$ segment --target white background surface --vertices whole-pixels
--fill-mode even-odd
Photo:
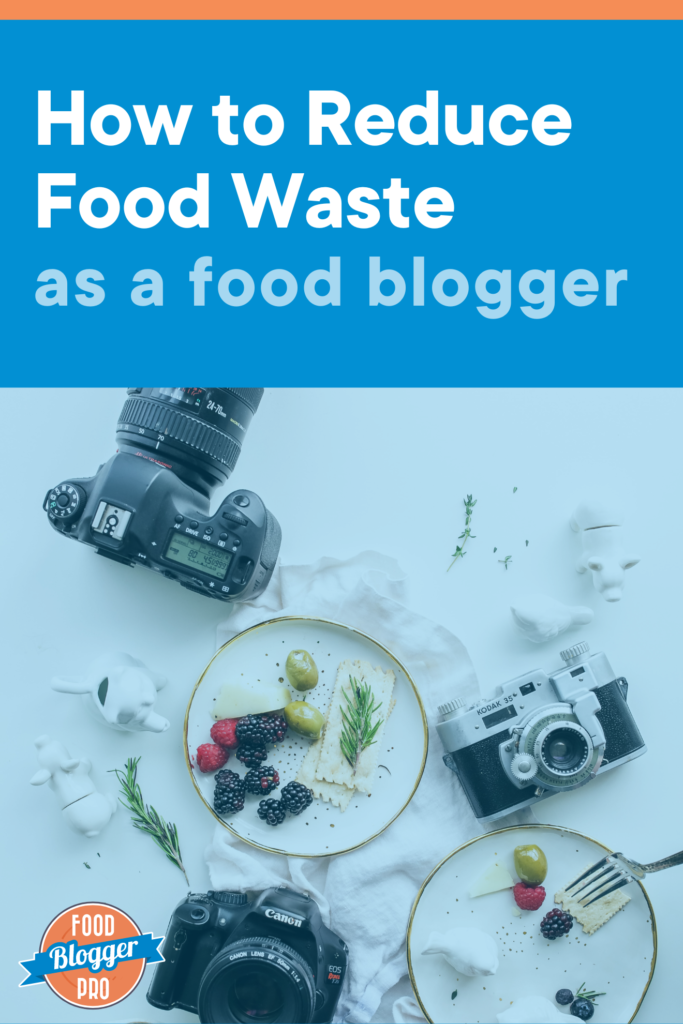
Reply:
[[[663,390],[268,390],[250,430],[228,489],[245,486],[260,494],[283,526],[282,562],[307,564],[324,554],[345,557],[370,547],[396,557],[411,577],[413,609],[449,627],[466,644],[485,695],[507,679],[534,667],[557,668],[559,649],[581,639],[606,652],[616,672],[630,680],[629,702],[649,748],[647,755],[598,779],[586,788],[538,804],[539,820],[570,827],[643,861],[683,849],[680,804],[682,714],[679,641],[681,631],[680,478],[681,392]],[[45,731],[64,741],[72,755],[89,755],[98,787],[116,790],[109,770],[140,754],[140,780],[145,798],[177,825],[192,889],[203,892],[209,884],[203,856],[214,822],[193,791],[182,754],[182,720],[191,688],[214,651],[216,624],[226,616],[226,606],[197,596],[150,572],[120,566],[58,536],[49,526],[41,506],[47,489],[64,478],[90,475],[115,451],[114,430],[125,392],[94,390],[14,390],[2,392],[3,737],[4,741],[2,876],[4,880],[0,1017],[3,1021],[79,1020],[88,1014],[62,1002],[44,985],[20,990],[20,960],[32,956],[51,917],[75,902],[91,899],[114,903],[132,915],[143,930],[163,935],[171,910],[187,889],[182,876],[145,836],[133,830],[122,807],[100,838],[86,840],[67,829],[52,791],[27,784],[37,767],[32,739]],[[156,708],[172,722],[165,735],[117,733],[91,720],[77,698],[50,691],[52,674],[79,674],[95,656],[109,649],[124,649],[170,677]],[[573,570],[578,541],[567,525],[574,503],[598,490],[618,495],[628,511],[628,536],[643,561],[628,573],[624,600],[610,606]],[[681,1022],[680,953],[683,871],[675,869],[652,877],[647,884],[658,920],[659,954],[655,977],[637,1018],[638,1022]],[[508,604],[527,589],[542,590],[569,603],[588,603],[596,612],[593,624],[538,647],[513,631]],[[192,1021],[192,1015],[154,1010],[144,999],[150,973],[126,1002],[98,1013],[99,1021]],[[463,524],[462,499],[469,492],[477,499],[467,557],[445,573]],[[497,560],[510,554],[508,571]]]

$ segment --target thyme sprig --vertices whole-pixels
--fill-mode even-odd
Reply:
[[[470,525],[472,517],[472,511],[477,502],[470,493],[463,501],[465,508],[465,528],[458,538],[463,543],[456,546],[456,550],[452,556],[453,559],[447,570],[448,572],[459,558],[463,558],[467,552],[464,551],[465,544],[469,538],[475,539],[475,535],[472,534]]]
[[[348,709],[341,708],[343,723],[340,744],[342,753],[355,773],[362,753],[366,748],[376,742],[374,738],[383,720],[380,716],[373,725],[372,716],[382,707],[382,702],[376,705],[372,689],[368,683],[359,684],[357,679],[349,675],[353,697],[352,701],[346,690],[342,690]]]
[[[124,770],[113,769],[119,782],[123,796],[118,799],[131,813],[133,826],[150,835],[158,847],[163,851],[167,858],[181,870],[189,887],[189,881],[182,861],[177,828],[173,823],[166,823],[156,810],[144,802],[139,784],[137,782],[137,767],[141,757],[128,759]]]

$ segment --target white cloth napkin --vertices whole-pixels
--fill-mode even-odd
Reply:
[[[353,852],[331,858],[311,859],[289,858],[252,849],[219,825],[205,854],[214,889],[257,890],[285,883],[307,891],[318,902],[325,922],[350,945],[349,966],[335,1021],[369,1023],[384,996],[407,972],[405,937],[411,907],[423,879],[446,854],[481,831],[456,778],[443,765],[441,743],[434,727],[439,703],[456,696],[472,699],[479,697],[477,678],[465,647],[448,629],[407,610],[407,578],[394,560],[369,550],[345,561],[324,557],[311,566],[282,566],[274,575],[268,590],[256,602],[239,606],[218,629],[219,646],[248,627],[266,619],[291,614],[307,614],[335,620],[363,630],[391,650],[405,664],[420,691],[429,722],[429,753],[421,784],[407,809],[376,840]],[[421,1020],[418,1004],[404,997],[394,1004],[395,1020]]]

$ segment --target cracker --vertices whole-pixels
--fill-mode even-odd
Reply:
[[[342,812],[346,810],[355,791],[347,787],[315,779],[315,774],[322,746],[322,740],[320,739],[312,743],[301,764],[295,780],[304,785],[312,791],[314,796],[339,807]]]
[[[388,715],[395,679],[393,671],[385,672],[365,661],[347,659],[339,665],[334,692],[329,706],[324,736],[315,775],[316,780],[345,786],[352,790],[356,788],[360,792],[369,793],[371,781],[377,765],[378,756]],[[372,689],[376,703],[381,704],[378,714],[382,719],[373,744],[364,750],[354,771],[344,757],[340,745],[343,722],[342,709],[347,707],[343,692],[351,693],[351,676],[361,683],[368,683]]]
[[[622,889],[617,890],[586,907],[582,905],[576,897],[567,894],[566,889],[572,887],[572,881],[567,887],[555,894],[555,903],[560,904],[565,912],[571,914],[583,927],[584,933],[592,935],[610,919],[630,901],[630,897],[624,893]],[[584,869],[578,873],[574,880],[589,869],[592,865],[587,865]]]

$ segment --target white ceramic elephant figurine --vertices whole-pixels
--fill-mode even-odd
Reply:
[[[625,571],[636,565],[641,560],[626,545],[623,536],[623,515],[611,504],[598,502],[582,502],[576,508],[570,520],[571,529],[581,534],[582,552],[576,567],[578,572],[592,571],[594,587],[609,602],[619,601],[622,596]]]
[[[97,791],[89,775],[92,765],[87,758],[72,758],[64,745],[43,734],[34,741],[38,752],[38,760],[41,767],[29,781],[36,786],[48,783],[60,802],[63,817],[71,829],[88,837],[98,836],[117,809],[116,799],[110,794],[105,795]]]
[[[534,643],[542,643],[554,638],[571,627],[590,623],[593,618],[593,610],[586,606],[568,606],[547,595],[539,593],[532,593],[520,596],[511,607],[511,612],[516,625],[525,636]]]
[[[80,679],[54,677],[51,682],[52,688],[59,692],[83,695],[91,711],[109,726],[120,731],[147,731],[159,733],[168,730],[170,722],[152,710],[159,690],[166,685],[165,677],[151,671],[140,661],[124,653],[118,652],[102,656],[92,663],[84,677]]]

